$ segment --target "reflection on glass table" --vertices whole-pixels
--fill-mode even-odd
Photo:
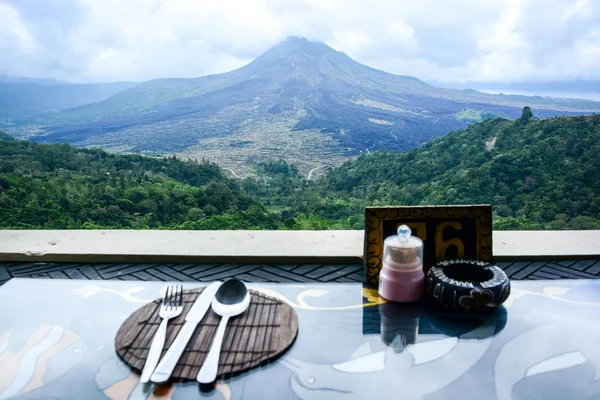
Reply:
[[[357,284],[255,284],[250,287],[288,302],[298,313],[300,330],[296,342],[284,356],[263,367],[219,381],[212,391],[200,392],[197,382],[184,382],[165,385],[140,385],[139,378],[115,354],[114,337],[120,325],[131,312],[161,295],[167,284],[160,282],[105,282],[15,279],[0,287],[0,398],[46,399],[50,398],[123,399],[181,399],[200,398],[223,399],[399,399],[461,399],[465,398],[514,399],[576,399],[600,396],[600,352],[595,344],[600,332],[600,283],[593,281],[548,281],[514,282],[512,294],[504,308],[487,315],[450,314],[422,303],[407,306],[386,303],[377,296],[376,290]]]

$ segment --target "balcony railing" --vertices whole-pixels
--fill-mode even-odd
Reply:
[[[364,231],[145,231],[123,230],[0,230],[0,261],[27,262],[77,262],[100,263],[113,262],[188,263],[358,263],[362,262]],[[495,261],[505,261],[563,259],[600,259],[600,231],[494,231],[493,236],[493,249]]]

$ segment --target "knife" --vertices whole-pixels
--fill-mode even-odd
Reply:
[[[186,316],[184,325],[162,359],[157,366],[151,377],[151,382],[164,382],[168,380],[184,350],[195,330],[197,325],[203,318],[210,307],[213,299],[222,282],[218,281],[212,283],[205,288],[190,309]]]

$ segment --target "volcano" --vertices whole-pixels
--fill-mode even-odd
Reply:
[[[457,90],[438,88],[413,77],[392,74],[366,66],[320,42],[314,42],[298,37],[290,37],[241,68],[226,73],[190,79],[155,79],[119,92],[100,102],[66,110],[35,115],[6,131],[47,143],[65,142],[82,147],[94,146],[117,152],[136,152],[146,154],[176,154],[185,157],[215,161],[238,176],[250,171],[253,164],[270,159],[285,159],[306,172],[337,165],[358,155],[379,150],[406,151],[434,138],[489,117],[518,118],[524,105],[530,105],[537,117],[583,114],[600,111],[600,103],[590,101],[486,94],[471,90]]]

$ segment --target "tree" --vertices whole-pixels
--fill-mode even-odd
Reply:
[[[188,220],[193,221],[200,220],[206,217],[205,213],[200,209],[196,207],[193,207],[188,210],[187,217]]]
[[[529,106],[525,106],[523,109],[522,114],[520,118],[520,121],[524,123],[528,123],[533,117],[533,114],[530,107]]]

